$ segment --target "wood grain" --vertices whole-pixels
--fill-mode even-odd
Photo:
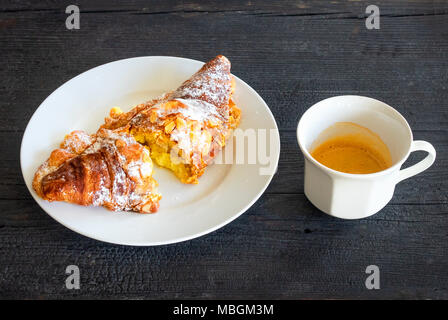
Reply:
[[[381,11],[381,30],[367,30],[364,25],[366,1],[209,1],[77,1],[81,11],[81,29],[69,31],[65,27],[65,3],[48,1],[8,1],[0,6],[0,113],[0,257],[0,298],[304,298],[448,299],[448,192],[448,3],[444,1],[374,1]],[[27,123],[39,104],[60,85],[80,73],[103,63],[134,56],[163,55],[181,56],[205,61],[217,54],[225,54],[232,62],[232,72],[258,91],[274,113],[281,133],[282,147],[278,172],[266,192],[254,206],[234,222],[213,233],[191,241],[162,247],[138,248],[110,245],[83,237],[67,229],[47,216],[32,199],[21,177],[19,159],[21,138]],[[399,184],[391,203],[375,216],[360,221],[345,221],[328,217],[312,206],[303,194],[303,159],[296,144],[295,127],[304,111],[319,100],[340,94],[356,94],[374,97],[390,104],[404,115],[414,130],[414,138],[432,141],[438,153],[436,163],[422,174]],[[81,271],[81,291],[65,290],[65,266],[77,264]],[[365,268],[371,264],[379,265],[381,272],[381,290],[365,290]],[[411,155],[409,163],[415,163],[424,154]]]

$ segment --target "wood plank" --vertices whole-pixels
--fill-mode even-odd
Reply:
[[[33,228],[28,218],[18,221],[7,220],[1,228],[2,258],[0,262],[0,285],[3,297],[52,298],[68,297],[125,298],[318,298],[416,298],[420,297],[447,298],[448,294],[445,285],[448,279],[445,271],[447,246],[446,240],[448,223],[446,205],[391,205],[374,217],[357,221],[335,219],[322,214],[305,200],[303,195],[264,195],[258,203],[235,222],[209,235],[187,242],[163,247],[138,248],[109,245],[82,237],[54,222],[43,213],[28,210],[28,214],[36,214]],[[365,267],[372,263],[381,268],[382,289],[374,292],[364,289]],[[79,265],[81,272],[81,290],[75,293],[64,289],[65,267],[70,264]],[[18,201],[18,209],[27,209],[23,201]]]
[[[371,3],[367,0],[343,1],[336,0],[329,2],[325,0],[306,0],[302,1],[288,0],[280,2],[258,1],[252,1],[243,4],[237,0],[230,0],[223,2],[218,0],[214,0],[205,2],[187,0],[180,3],[177,1],[154,0],[149,3],[143,0],[133,0],[124,2],[117,0],[98,0],[94,2],[86,0],[80,0],[76,2],[82,9],[88,11],[121,12],[142,11],[150,14],[153,13],[196,12],[200,13],[230,11],[241,13],[252,12],[268,14],[297,14],[312,15],[318,13],[327,14],[341,11],[358,13],[360,10],[362,16],[366,7]],[[433,0],[429,3],[426,1],[408,1],[404,4],[399,0],[378,0],[374,2],[383,10],[385,14],[429,14],[444,13],[448,6],[446,2],[442,0]],[[47,12],[56,11],[60,9],[57,3],[51,0],[45,0],[37,2],[32,2],[24,0],[17,1],[6,3],[2,5],[3,12],[18,12],[43,11]]]

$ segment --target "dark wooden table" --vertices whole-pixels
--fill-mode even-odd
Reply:
[[[444,1],[285,1],[216,1],[212,3],[156,1],[76,1],[81,11],[80,30],[67,30],[65,26],[67,1],[1,1],[0,16],[0,112],[0,298],[272,298],[276,299],[319,298],[448,298],[448,3]],[[20,142],[27,123],[38,106],[53,90],[76,75],[100,64],[128,57],[158,55],[181,56],[205,61],[218,54],[225,54],[232,62],[232,71],[259,92],[274,113],[280,130],[282,143],[279,170],[265,194],[241,217],[215,232],[191,241],[167,246],[140,248],[106,244],[78,235],[53,220],[34,202],[23,181],[19,163]],[[341,94],[357,94],[377,98],[395,107],[408,119],[416,138],[431,141],[438,152],[435,164],[422,174],[400,183],[390,204],[376,215],[363,220],[345,221],[329,217],[312,206],[303,194],[303,160],[295,139],[296,124],[304,111],[319,100]],[[66,290],[65,267],[72,264],[80,267],[81,290]],[[379,30],[368,30],[365,25],[365,10],[368,4],[378,5],[381,14]],[[381,290],[366,290],[366,267],[373,264],[380,268]],[[422,158],[423,153],[411,156],[410,164]]]

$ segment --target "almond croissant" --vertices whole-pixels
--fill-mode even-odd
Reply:
[[[63,201],[86,206],[90,205],[101,206],[113,211],[134,211],[142,213],[156,212],[159,206],[160,195],[157,191],[157,183],[152,177],[153,165],[147,149],[135,141],[133,137],[128,134],[115,130],[100,129],[96,134],[90,135],[82,131],[74,131],[66,136],[59,149],[54,150],[47,161],[38,169],[34,177],[33,187],[39,196],[48,201]]]
[[[151,157],[158,165],[172,170],[183,183],[198,183],[198,179],[217,154],[226,145],[226,140],[239,123],[241,112],[236,106],[232,99],[234,88],[234,80],[230,72],[230,62],[225,56],[218,56],[208,62],[177,89],[164,95],[160,98],[138,105],[128,112],[124,113],[118,108],[112,109],[102,128],[113,129],[120,128],[134,136],[137,141],[145,145],[150,149]]]

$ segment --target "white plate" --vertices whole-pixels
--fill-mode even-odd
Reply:
[[[65,134],[76,129],[85,130],[90,133],[94,133],[103,122],[111,107],[118,106],[126,111],[138,104],[163,93],[173,90],[202,66],[202,62],[183,58],[171,57],[140,57],[116,61],[100,66],[83,73],[65,83],[50,95],[38,108],[27,125],[21,145],[21,169],[27,186],[35,200],[51,217],[72,230],[86,236],[102,241],[119,244],[148,246],[173,243],[195,238],[220,228],[246,211],[261,195],[272,179],[272,175],[259,175],[260,164],[243,165],[239,164],[213,165],[207,168],[198,185],[187,185],[180,183],[172,173],[165,169],[155,166],[155,177],[159,183],[159,189],[163,196],[158,213],[145,215],[126,212],[112,212],[100,207],[85,207],[66,203],[56,202],[50,203],[39,198],[31,187],[34,173],[40,164],[47,159],[51,151],[59,145]],[[274,153],[275,169],[278,163],[280,147],[279,135],[275,120],[267,105],[253,89],[241,80],[236,77],[235,101],[242,111],[241,129],[275,129],[274,145],[269,146]]]

